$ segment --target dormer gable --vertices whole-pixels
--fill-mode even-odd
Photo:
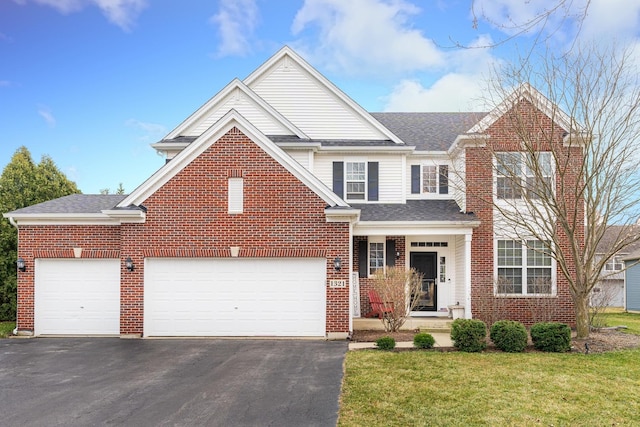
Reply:
[[[336,140],[390,140],[398,144],[403,144],[400,138],[383,126],[366,111],[290,48],[285,46],[246,78],[243,82],[262,98],[313,139]]]

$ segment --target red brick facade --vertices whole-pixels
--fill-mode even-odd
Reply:
[[[126,223],[119,226],[20,226],[19,253],[31,267],[35,257],[69,258],[74,256],[71,248],[82,247],[82,257],[119,257],[121,261],[121,334],[143,335],[144,279],[144,257],[229,257],[231,246],[240,247],[239,257],[325,257],[327,261],[327,280],[342,279],[349,283],[349,269],[334,270],[333,258],[349,259],[349,223],[327,222],[325,215],[326,202],[236,128],[233,128],[142,203],[147,210],[145,223]],[[326,288],[326,332],[349,332],[349,288]],[[22,330],[33,330],[33,294],[34,284],[33,267],[19,275],[18,327]],[[244,205],[242,214],[228,214],[227,183],[229,177],[242,177],[244,181]],[[124,259],[130,257],[138,268],[131,272],[124,269]]]
[[[567,159],[576,166],[582,162],[582,153],[579,147],[569,148],[563,146],[563,138],[567,131],[553,124],[549,118],[526,101],[518,106],[518,119],[514,118],[514,110],[508,112],[489,127],[486,133],[489,137],[486,147],[466,148],[467,210],[474,213],[482,223],[473,231],[471,269],[471,293],[473,316],[489,323],[502,319],[518,320],[528,325],[541,321],[560,321],[575,326],[574,308],[567,279],[563,275],[558,267],[556,272],[557,282],[557,293],[553,296],[540,298],[527,296],[518,297],[506,296],[495,296],[494,291],[494,222],[492,201],[493,195],[493,165],[492,160],[494,152],[522,151],[519,137],[513,128],[527,122],[527,129],[533,137],[539,138],[540,143],[537,151],[554,151],[559,159]],[[561,182],[556,182],[556,188],[559,195],[563,188],[576,188],[576,173],[565,173],[563,187]],[[576,206],[575,197],[565,194],[565,200],[569,206]],[[580,225],[576,238],[584,240],[584,229]],[[580,202],[576,211],[580,217],[585,215]],[[545,143],[552,133],[553,144]],[[584,221],[576,221],[583,225]]]

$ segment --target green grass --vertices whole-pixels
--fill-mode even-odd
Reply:
[[[626,351],[595,355],[532,353],[517,354],[497,353],[470,354],[459,352],[442,353],[421,351],[392,353],[370,350],[347,353],[338,426],[415,425],[446,425],[450,426],[497,425],[525,426],[530,425],[576,425],[585,426],[638,425],[640,421],[640,400],[634,397],[640,395],[640,350]]]
[[[607,312],[602,314],[604,321],[605,326],[617,326],[624,325],[628,327],[628,329],[621,329],[621,331],[630,333],[640,335],[640,314],[635,313],[615,312]]]
[[[16,324],[15,322],[0,322],[0,338],[5,338],[9,336],[15,328]]]
[[[426,426],[433,425],[462,426],[528,426],[532,425],[577,426],[625,426],[640,425],[640,373],[640,349],[598,354],[569,353],[565,354],[535,353],[512,354],[495,352],[474,354],[458,352],[416,351],[406,352],[356,351],[347,353],[338,426]],[[640,334],[640,314],[606,313],[607,326],[626,325],[628,333]]]

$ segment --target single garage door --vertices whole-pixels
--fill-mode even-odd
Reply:
[[[35,335],[119,335],[120,303],[120,268],[118,259],[37,259],[35,266],[35,293],[34,297],[35,321]]]
[[[203,258],[148,258],[145,262],[145,279],[144,336],[325,336],[325,296],[326,260],[322,258],[225,258],[221,259]]]

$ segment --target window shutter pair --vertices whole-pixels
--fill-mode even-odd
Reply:
[[[421,168],[420,165],[411,165],[411,194],[420,194],[421,190],[421,179],[420,172]],[[448,165],[439,165],[438,169],[439,177],[439,194],[448,194]]]
[[[369,250],[368,239],[364,239],[359,241],[358,254],[358,263],[359,277],[364,278],[368,277],[368,273],[369,269],[368,260]],[[386,240],[385,259],[385,264],[387,267],[391,267],[395,266],[396,262],[395,253],[396,255],[395,240]]]
[[[367,185],[368,189],[367,196],[368,201],[379,201],[379,162],[368,162],[367,166],[368,170],[367,177]],[[333,190],[335,194],[344,199],[344,162],[333,162]]]

